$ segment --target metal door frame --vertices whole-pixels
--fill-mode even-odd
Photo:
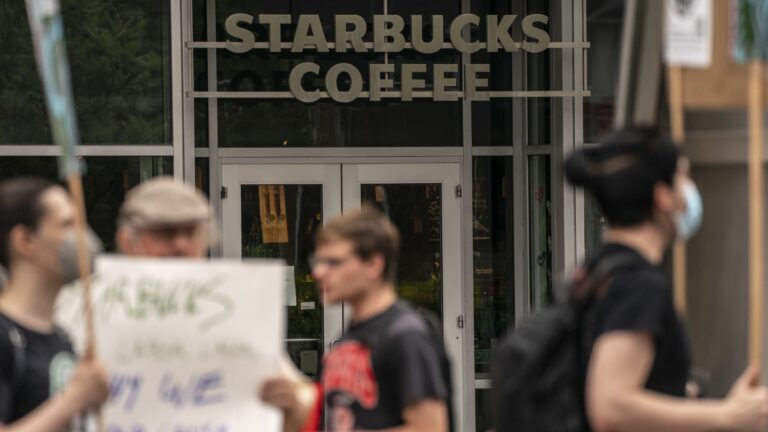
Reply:
[[[287,165],[270,164],[272,165],[228,165],[222,171],[222,185],[228,192],[227,197],[222,199],[222,221],[221,234],[223,255],[226,258],[239,259],[242,255],[242,243],[240,186],[251,184],[319,184],[323,186],[323,222],[341,213],[341,172],[339,164]],[[343,327],[342,305],[324,306],[323,317],[323,345],[325,353],[329,349],[332,341],[342,333]]]
[[[443,279],[443,330],[446,347],[452,362],[455,424],[460,425],[464,424],[465,412],[464,353],[467,345],[473,348],[473,344],[467,344],[463,295],[462,263],[463,259],[462,232],[461,163],[422,163],[414,164],[371,163],[367,164],[346,164],[342,165],[343,189],[343,211],[360,207],[361,203],[360,186],[367,183],[390,184],[441,183],[441,200]]]

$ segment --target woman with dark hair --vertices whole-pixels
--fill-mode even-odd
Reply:
[[[758,370],[749,368],[735,383],[727,398],[721,401],[686,399],[686,384],[689,376],[690,354],[687,334],[674,308],[672,291],[659,267],[666,249],[675,239],[687,240],[698,228],[701,218],[701,198],[689,174],[689,163],[674,143],[651,128],[629,128],[614,133],[598,146],[577,151],[565,162],[565,174],[570,183],[582,187],[594,197],[609,223],[603,237],[605,244],[587,268],[610,256],[623,255],[629,263],[616,270],[607,289],[594,305],[591,326],[591,352],[588,363],[585,392],[586,409],[591,426],[596,431],[758,431],[768,427],[768,390],[758,385]]]
[[[98,406],[106,400],[108,395],[108,377],[102,366],[94,360],[76,361],[71,344],[64,333],[54,325],[53,319],[55,302],[61,287],[77,278],[74,234],[75,208],[69,195],[62,187],[39,179],[25,178],[0,182],[0,265],[8,270],[8,281],[0,296],[0,431],[51,432],[82,427],[77,421],[82,413]]]

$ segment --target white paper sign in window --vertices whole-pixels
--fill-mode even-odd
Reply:
[[[709,67],[712,62],[713,5],[711,0],[666,0],[665,29],[665,60],[668,65],[701,68]]]

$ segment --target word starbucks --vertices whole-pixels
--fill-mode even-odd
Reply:
[[[350,50],[357,53],[399,53],[408,48],[423,54],[432,54],[446,48],[452,48],[462,53],[472,54],[482,50],[493,53],[502,51],[513,53],[521,50],[536,54],[547,49],[551,39],[545,27],[550,19],[545,15],[533,14],[520,18],[516,15],[490,15],[484,18],[473,14],[461,14],[447,24],[441,15],[432,15],[429,36],[425,35],[425,21],[422,15],[410,15],[410,41],[406,41],[406,19],[397,15],[373,15],[373,28],[369,30],[367,21],[359,15],[337,15],[334,19],[334,42],[329,42],[319,15],[300,15],[295,25],[295,32],[290,40],[283,41],[283,26],[293,26],[292,15],[263,14],[256,16],[238,12],[226,18],[225,29],[228,35],[226,48],[235,53],[244,53],[256,47],[256,34],[251,30],[256,21],[267,29],[269,52],[289,51],[296,54],[311,48],[322,53],[332,52],[344,53]],[[316,82],[323,82],[328,95],[337,102],[348,103],[362,97],[375,101],[397,94],[403,102],[412,100],[415,92],[427,90],[427,64],[402,64],[396,72],[394,64],[370,64],[367,72],[369,88],[365,92],[363,73],[351,63],[337,63],[324,72],[317,63],[305,62],[294,66],[289,77],[290,91],[298,100],[309,103],[319,100],[324,96]],[[488,100],[487,89],[490,64],[464,64],[464,91],[456,91],[459,79],[459,67],[455,64],[433,64],[431,70],[431,97],[437,101],[453,101],[463,97],[469,100]],[[483,26],[486,30],[484,40],[473,39],[471,29]],[[519,23],[524,40],[516,41],[512,34],[513,27]],[[400,87],[397,92],[392,75],[398,72]],[[372,32],[372,43],[366,43],[363,36]],[[339,88],[339,81],[347,83],[346,89]]]

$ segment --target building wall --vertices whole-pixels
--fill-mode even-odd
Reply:
[[[688,322],[693,346],[694,364],[711,374],[712,396],[725,396],[732,383],[746,367],[748,347],[748,211],[746,111],[740,110],[719,112],[689,112],[686,117],[688,138],[684,144],[693,164],[692,174],[702,194],[704,205],[704,217],[702,229],[689,243],[687,268],[688,280]]]
[[[746,169],[742,166],[700,166],[693,167],[693,176],[702,194],[705,208],[703,224],[699,233],[689,242],[687,267],[688,281],[688,324],[692,342],[694,365],[710,373],[712,395],[723,397],[744,367],[747,350],[747,256]]]

